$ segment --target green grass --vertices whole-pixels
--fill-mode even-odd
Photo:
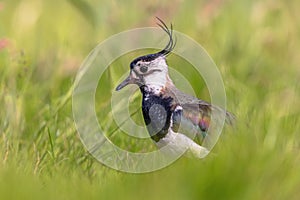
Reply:
[[[8,43],[0,52],[0,199],[152,199],[156,198],[171,199],[298,199],[300,183],[300,140],[300,59],[300,27],[299,2],[295,0],[284,2],[267,0],[263,1],[182,1],[150,3],[135,1],[118,2],[69,0],[55,2],[47,1],[0,1],[0,39],[2,43]],[[154,25],[156,15],[168,22],[173,22],[175,29],[189,35],[204,46],[219,67],[226,87],[228,109],[237,115],[237,125],[233,128],[226,128],[214,150],[215,155],[202,160],[183,157],[167,168],[152,173],[137,175],[118,172],[101,165],[86,152],[78,137],[72,117],[71,88],[78,68],[85,57],[93,47],[113,34],[132,28]],[[127,61],[134,57],[125,57],[111,66],[115,69],[106,73],[107,87],[100,89],[107,95],[96,97],[106,99],[97,101],[96,109],[101,109],[108,105],[109,95],[116,85],[115,78],[129,69]],[[183,72],[189,79],[198,96],[209,101],[209,95],[204,84],[199,77],[194,77],[192,71],[187,70]],[[115,134],[112,139],[124,147],[129,146],[134,151],[143,147],[137,141],[132,141]],[[175,56],[170,56],[169,63],[176,69],[181,70]],[[138,98],[134,104],[139,104]],[[108,131],[114,130],[109,126]]]

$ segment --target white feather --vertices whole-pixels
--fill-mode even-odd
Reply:
[[[166,85],[167,81],[168,71],[168,67],[164,57],[160,57],[152,61],[151,62],[151,66],[154,66],[156,67],[154,68],[152,67],[150,69],[150,70],[154,70],[153,73],[151,73],[147,75],[144,77],[145,85],[148,86],[149,90],[156,94],[159,94],[160,90]],[[161,71],[155,71],[155,68],[160,69],[159,70]]]
[[[156,144],[159,148],[161,148],[167,145],[168,145],[169,151],[170,152],[174,154],[176,153],[180,153],[184,152],[188,150],[189,151],[195,156],[199,158],[204,158],[210,152],[206,148],[201,146],[196,143],[191,139],[183,134],[173,132],[172,129],[170,129],[167,135],[163,138],[159,140]]]

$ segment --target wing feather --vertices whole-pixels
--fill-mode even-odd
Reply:
[[[195,140],[198,144],[203,144],[204,140],[208,140],[205,142],[212,146],[212,143],[208,141],[213,139],[212,138],[218,137],[220,133],[219,128],[223,126],[224,118],[227,123],[232,124],[234,120],[234,116],[232,114],[221,108],[210,104],[209,103],[183,93],[177,89],[175,98],[176,100],[176,104],[174,108],[172,119],[173,121],[172,128],[174,132],[178,132],[182,133]]]

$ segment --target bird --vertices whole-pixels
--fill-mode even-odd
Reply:
[[[159,148],[169,145],[172,151],[177,152],[188,151],[198,158],[203,158],[211,151],[207,148],[202,146],[204,139],[210,136],[208,131],[212,123],[211,118],[213,111],[220,115],[224,115],[227,123],[232,124],[235,118],[233,114],[219,107],[185,93],[177,89],[169,75],[168,70],[167,57],[175,47],[176,43],[173,33],[173,27],[172,22],[169,29],[164,21],[157,17],[158,22],[157,24],[168,36],[169,40],[164,49],[156,53],[144,55],[134,59],[130,64],[130,72],[128,77],[116,87],[116,92],[130,84],[136,84],[139,88],[142,95],[142,115],[150,137]]]

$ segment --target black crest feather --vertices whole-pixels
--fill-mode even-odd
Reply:
[[[158,22],[161,22],[156,24],[161,27],[168,35],[169,37],[169,41],[165,48],[156,54],[164,55],[168,55],[174,48],[176,44],[176,41],[174,41],[173,36],[173,26],[171,22],[170,30],[167,26],[159,17],[155,17],[160,21]]]
[[[173,37],[173,26],[171,23],[170,30],[167,26],[159,17],[156,17],[159,22],[159,23],[156,24],[163,29],[168,35],[169,37],[169,41],[167,45],[166,45],[164,49],[156,53],[152,54],[150,54],[139,57],[132,61],[130,65],[131,69],[134,67],[137,62],[142,60],[143,61],[151,61],[161,56],[167,56],[174,48],[176,44],[176,42]]]

